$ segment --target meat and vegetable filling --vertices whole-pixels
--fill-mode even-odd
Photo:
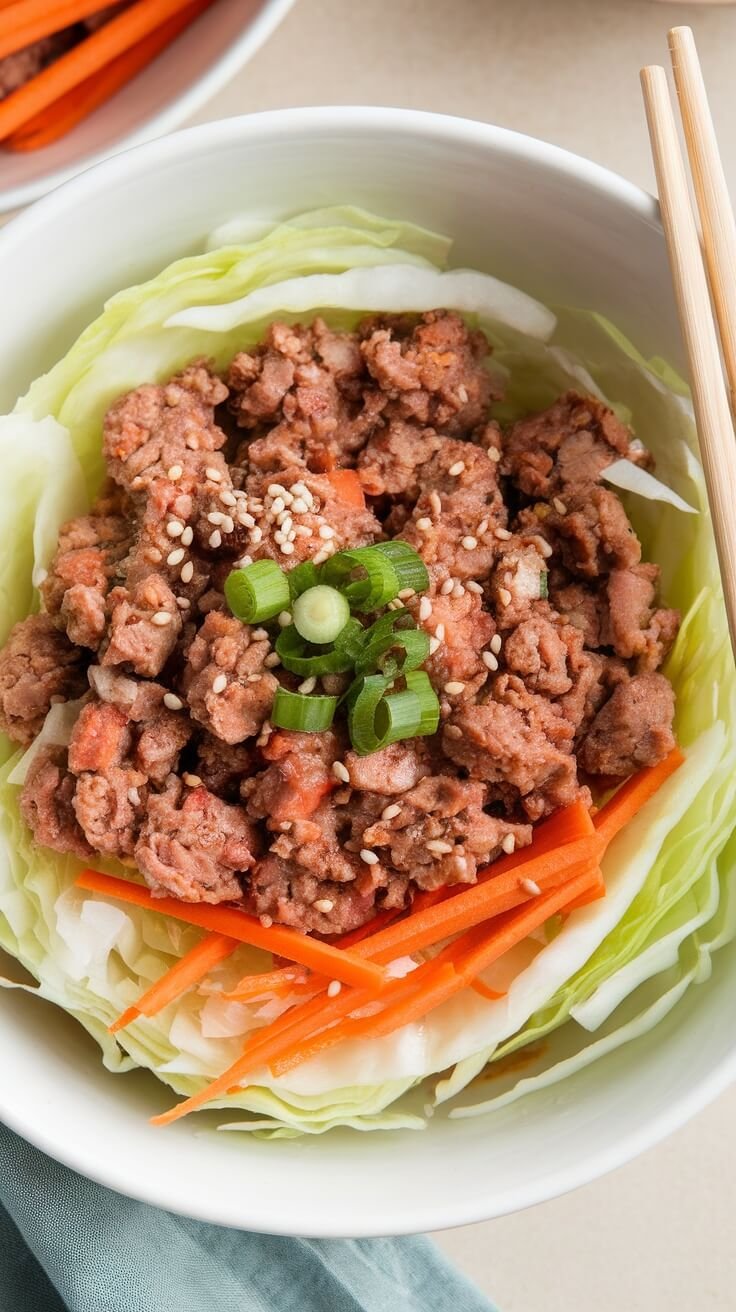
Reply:
[[[356,929],[380,909],[405,907],[416,890],[474,881],[478,868],[529,842],[535,821],[664,757],[673,745],[674,692],[659,669],[677,632],[679,616],[657,605],[658,568],[641,560],[641,547],[619,498],[599,477],[615,459],[647,463],[647,453],[604,404],[572,393],[503,431],[490,415],[499,392],[484,337],[449,312],[367,319],[355,333],[332,331],[318,318],[308,327],[272,324],[261,347],[236,356],[223,379],[198,360],[166,384],[143,386],[116,401],[106,417],[103,440],[109,479],[90,513],[65,525],[42,592],[45,611],[18,624],[0,656],[0,723],[15,741],[30,744],[53,702],[83,698],[69,747],[41,746],[28,771],[21,805],[39,843],[89,859],[101,852],[137,867],[153,890],[189,901],[234,901],[263,918],[325,935]],[[358,633],[398,607],[427,639],[422,667],[439,716],[436,733],[423,729],[371,751],[355,747],[346,669],[305,677],[286,667],[283,637],[294,629],[289,606],[264,622],[244,623],[224,594],[229,576],[269,559],[285,574],[311,561],[316,582],[338,553],[396,539],[409,545],[426,565],[426,586],[405,588],[378,613],[352,614]],[[275,726],[274,703],[290,693],[295,701],[340,699],[329,727],[315,732]],[[401,692],[411,679],[398,670],[391,690]]]

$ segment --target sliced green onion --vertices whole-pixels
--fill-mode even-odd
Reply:
[[[296,598],[292,606],[292,614],[295,627],[303,638],[314,644],[331,644],[343,629],[350,618],[350,609],[347,599],[335,589],[325,584],[319,584],[309,588]]]
[[[355,646],[361,639],[364,631],[358,619],[350,618],[333,645],[325,649],[307,642],[293,624],[282,630],[275,643],[275,649],[286,669],[305,677],[330,673],[341,673],[352,669],[355,661]]]
[[[547,599],[549,594],[548,583],[548,570],[541,570],[539,577],[539,595],[540,599]]]
[[[438,729],[440,708],[438,699],[425,671],[410,671],[406,676],[406,690],[386,695],[393,681],[380,674],[369,675],[355,680],[347,695],[349,733],[354,750],[360,755],[368,755],[393,742],[435,733]]]
[[[289,586],[292,602],[308,589],[317,585],[319,580],[317,567],[309,560],[301,563],[288,571],[286,576]]]
[[[375,544],[375,548],[385,554],[389,559],[399,579],[400,591],[410,587],[416,592],[424,592],[429,586],[429,577],[425,563],[416,551],[407,543],[401,540],[392,540]]]
[[[320,582],[335,588],[344,595],[352,609],[367,612],[377,610],[396,597],[402,585],[390,559],[375,546],[371,546],[338,552],[320,567]]]
[[[381,672],[390,678],[398,674],[416,668],[426,660],[429,653],[429,636],[422,630],[417,630],[413,618],[407,609],[389,612],[378,620],[365,631],[363,649],[355,661],[356,674],[360,675]]]
[[[245,567],[233,570],[226,579],[224,589],[226,601],[232,614],[242,622],[251,624],[270,619],[289,607],[290,603],[289,585],[285,574],[273,560],[263,559]]]
[[[334,696],[306,695],[291,692],[281,686],[277,689],[270,715],[271,723],[277,727],[310,733],[323,731],[329,728],[333,720],[338,699]]]

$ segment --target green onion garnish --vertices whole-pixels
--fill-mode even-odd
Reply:
[[[539,595],[540,599],[547,599],[549,594],[548,583],[548,570],[541,570],[539,577]]]
[[[405,675],[406,688],[419,698],[421,716],[419,725],[415,732],[415,736],[430,736],[437,732],[439,724],[440,707],[438,698],[428,676],[425,671],[417,669],[409,672]]]
[[[397,573],[388,557],[374,546],[339,552],[323,564],[320,570],[320,581],[337,589],[346,597],[352,610],[367,612],[379,609],[395,598],[402,586]]]
[[[311,733],[321,732],[329,728],[333,720],[338,699],[334,696],[306,695],[291,692],[280,686],[276,692],[270,715],[271,723],[277,727]]]
[[[341,673],[353,669],[357,650],[364,631],[358,619],[350,618],[333,645],[325,649],[307,642],[300,634],[294,624],[282,630],[275,643],[275,649],[286,669],[303,677],[332,673]]]
[[[290,606],[290,593],[286,576],[276,563],[269,559],[263,559],[245,567],[233,570],[226,579],[224,590],[228,607],[235,617],[245,623],[252,624],[272,618]]]
[[[312,644],[331,644],[343,629],[350,618],[350,609],[347,599],[335,589],[324,584],[320,584],[309,588],[294,600],[292,610],[294,625],[301,636]]]
[[[316,586],[319,581],[318,570],[311,560],[306,560],[288,571],[287,578],[292,600],[293,601],[308,589]]]
[[[353,748],[360,755],[367,755],[379,749],[383,744],[381,737],[376,730],[376,710],[391,682],[381,675],[370,675],[355,681],[348,695],[348,729]]]
[[[439,722],[439,701],[426,673],[422,671],[411,671],[406,676],[406,690],[387,695],[392,680],[378,674],[366,676],[355,681],[348,694],[348,728],[354,750],[360,755],[368,755],[392,742],[436,733]]]
[[[399,579],[399,592],[410,587],[416,592],[424,592],[429,586],[429,578],[425,563],[415,550],[406,542],[399,540],[390,540],[375,545],[375,549],[385,554],[389,559]]]
[[[389,677],[420,666],[429,654],[429,636],[422,630],[416,630],[413,618],[407,609],[386,613],[365,631],[363,648],[355,662],[356,675],[380,672]]]

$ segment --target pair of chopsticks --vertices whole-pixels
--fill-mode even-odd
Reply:
[[[698,230],[664,67],[651,65],[640,71],[661,209],[681,327],[689,363],[692,397],[719,560],[732,646],[736,655],[736,438],[733,431],[736,418],[736,226],[692,30],[688,27],[676,27],[669,32],[669,48],[702,237]]]

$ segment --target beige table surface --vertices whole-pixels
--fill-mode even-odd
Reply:
[[[539,136],[596,160],[649,188],[652,176],[638,86],[639,66],[666,58],[666,30],[676,22],[693,22],[708,79],[729,175],[736,183],[736,8],[626,0],[336,0],[298,0],[295,9],[257,58],[199,115],[197,120],[275,107],[331,103],[369,103],[424,108],[483,119]],[[736,1093],[735,1089],[670,1140],[614,1174],[567,1197],[505,1219],[441,1234],[437,1242],[507,1312],[736,1312],[736,1161],[735,1144]]]

